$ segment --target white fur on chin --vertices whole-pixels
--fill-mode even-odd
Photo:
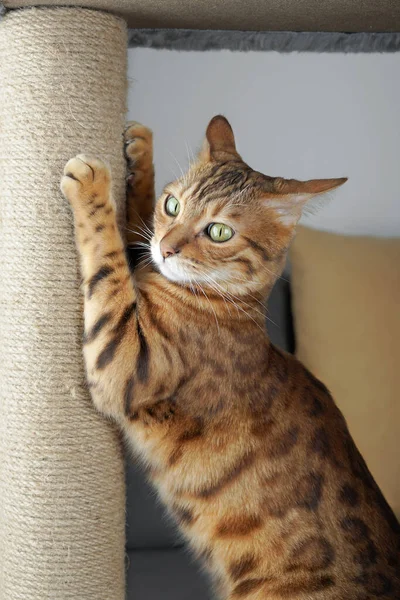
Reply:
[[[170,257],[166,260],[162,257],[159,244],[151,244],[151,252],[153,261],[164,276],[171,281],[181,283],[190,283],[193,278],[190,278],[186,271],[179,263],[179,258],[175,256]]]

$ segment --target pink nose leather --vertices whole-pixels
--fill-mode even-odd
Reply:
[[[182,224],[179,224],[175,226],[168,232],[160,242],[160,252],[165,261],[165,259],[179,253],[184,245],[188,242],[188,237],[187,232]]]
[[[179,248],[175,247],[164,240],[162,240],[160,244],[160,250],[163,257],[165,259],[169,257],[179,253]]]

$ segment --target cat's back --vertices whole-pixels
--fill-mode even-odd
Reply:
[[[270,435],[265,437],[266,447],[285,472],[285,479],[266,495],[266,509],[272,518],[290,519],[299,514],[298,523],[302,540],[293,556],[294,564],[309,564],[310,569],[330,565],[333,581],[339,591],[355,594],[347,597],[362,598],[400,598],[400,526],[369,471],[348,430],[345,420],[326,387],[298,361],[272,347],[269,376],[281,386],[281,393],[275,406],[270,409],[272,421],[282,420],[275,434],[270,424]]]

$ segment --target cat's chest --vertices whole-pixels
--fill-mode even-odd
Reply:
[[[137,411],[135,418],[130,421],[130,441],[135,451],[153,471],[163,474],[180,466],[184,454],[187,469],[197,468],[195,462],[202,462],[212,446],[215,458],[220,452],[223,457],[227,445],[236,439],[236,432],[244,426],[248,418],[247,412],[252,400],[262,388],[261,372],[251,371],[246,378],[241,371],[236,371],[210,359],[208,363],[204,362],[196,372],[187,377],[183,377],[177,389],[166,397],[148,402]]]
[[[268,359],[264,343],[251,344],[251,339],[241,337],[241,344],[228,332],[216,332],[212,329],[193,330],[189,327],[180,327],[177,337],[170,340],[170,355],[174,357],[169,378],[164,378],[158,386],[154,387],[155,393],[138,409],[130,423],[131,435],[131,442],[136,452],[154,469],[164,470],[173,465],[180,448],[187,450],[196,447],[198,451],[197,456],[203,455],[200,446],[204,440],[209,439],[211,430],[216,430],[221,438],[221,430],[230,423],[230,433],[234,427],[232,420],[234,415],[239,415],[264,386]]]
[[[208,331],[186,332],[183,336],[181,331],[178,342],[179,356],[182,361],[184,370],[194,394],[200,398],[213,398],[214,394],[221,390],[232,395],[243,389],[247,382],[260,381],[265,377],[268,360],[268,342],[265,338],[258,339],[257,336],[250,341],[247,337],[235,335],[231,332],[222,332],[216,335],[212,328]]]

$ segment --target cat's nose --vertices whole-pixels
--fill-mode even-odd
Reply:
[[[171,256],[178,254],[181,250],[179,248],[170,244],[166,241],[162,240],[160,243],[160,250],[163,257],[165,259]]]

